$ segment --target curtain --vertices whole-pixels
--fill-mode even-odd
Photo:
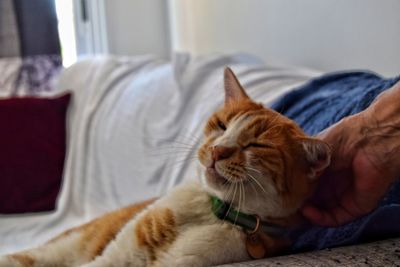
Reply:
[[[57,25],[57,19],[55,9],[55,0],[0,0],[0,57],[7,57],[22,56],[22,57],[38,55],[60,55],[60,46]]]
[[[45,55],[60,55],[60,47],[57,24],[57,20],[55,8],[55,0],[14,0],[14,7],[17,22],[20,41],[20,50],[22,56]]]
[[[18,27],[16,23],[16,18],[14,10],[13,0],[0,0],[0,57],[18,57],[20,54],[20,47],[19,38]]]

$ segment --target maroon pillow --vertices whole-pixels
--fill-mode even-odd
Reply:
[[[29,97],[4,99],[0,100],[0,213],[15,213],[49,211],[54,210],[56,201],[60,188],[62,177],[65,154],[66,124],[66,113],[71,94],[67,94],[56,98],[37,98]]]

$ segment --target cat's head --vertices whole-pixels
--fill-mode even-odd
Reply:
[[[306,136],[302,129],[291,120],[276,112],[252,101],[248,96],[231,70],[226,68],[224,74],[225,102],[223,106],[209,118],[204,131],[205,139],[197,154],[204,169],[203,179],[206,189],[212,194],[233,205],[242,212],[259,215],[266,218],[270,217],[279,218],[288,216],[296,212],[305,200],[313,192],[319,175],[330,163],[330,149],[327,144],[317,139]]]

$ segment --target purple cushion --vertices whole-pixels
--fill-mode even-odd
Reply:
[[[4,214],[49,211],[54,210],[61,183],[65,156],[66,124],[66,114],[71,95],[67,94],[56,98],[37,98],[29,97],[4,99],[0,100],[0,213]]]

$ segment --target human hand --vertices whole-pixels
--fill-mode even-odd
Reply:
[[[397,122],[400,114],[397,109],[393,108],[393,114],[399,114],[394,116],[386,116],[390,113],[386,105],[385,112],[379,112],[383,104],[378,101],[368,109],[358,114],[346,118],[322,132],[319,137],[332,146],[332,163],[321,177],[319,185],[314,196],[302,209],[302,214],[314,224],[324,226],[337,226],[351,221],[372,211],[377,205],[393,181],[397,178],[400,173],[398,166],[400,162],[400,128]],[[391,106],[400,104],[385,102]]]

